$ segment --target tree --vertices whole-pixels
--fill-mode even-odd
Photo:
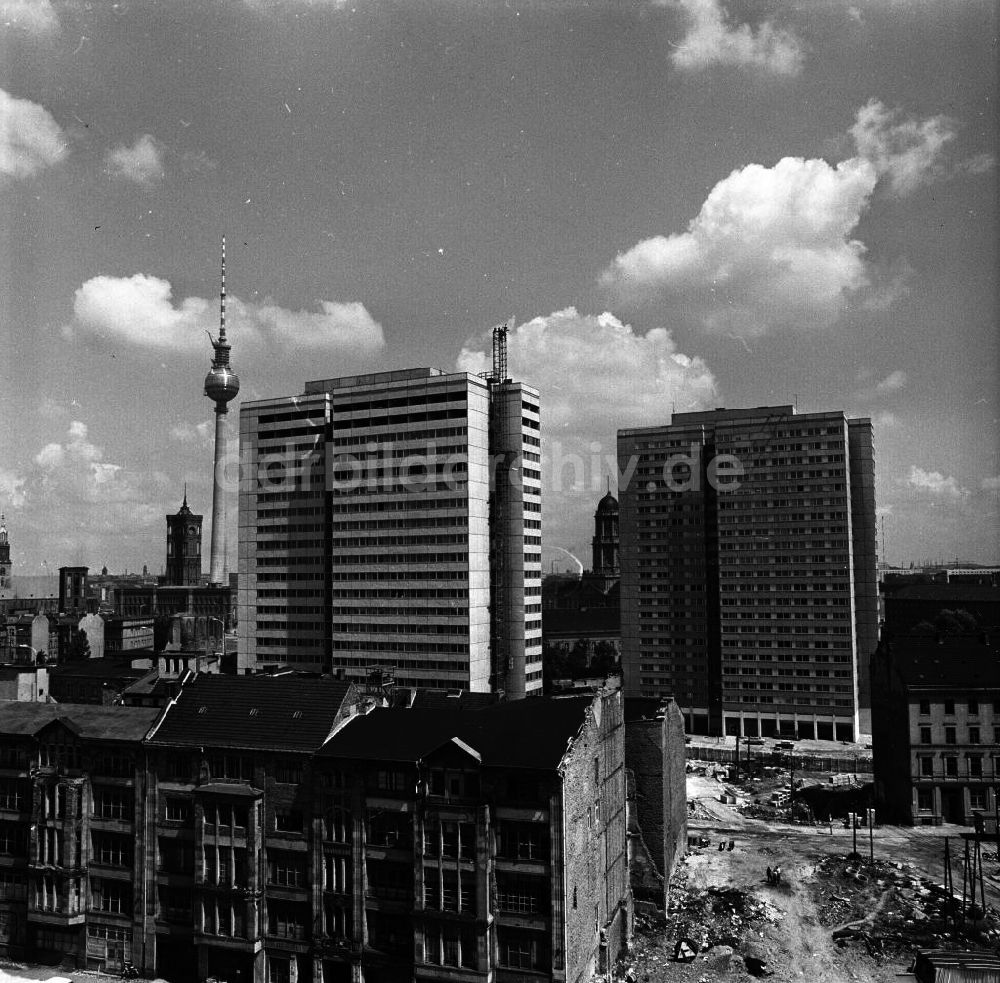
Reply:
[[[76,630],[72,634],[66,655],[66,661],[85,661],[91,657],[91,651],[88,639],[85,630]]]

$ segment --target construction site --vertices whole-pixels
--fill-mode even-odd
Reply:
[[[992,817],[976,829],[953,825],[910,827],[880,825],[871,803],[870,751],[861,746],[843,749],[832,761],[815,752],[785,753],[771,745],[736,763],[708,749],[689,747],[687,767],[688,848],[672,876],[665,912],[638,901],[634,945],[613,978],[644,983],[756,979],[864,983],[910,980],[922,983],[995,983],[1000,980],[1000,878],[996,826]]]

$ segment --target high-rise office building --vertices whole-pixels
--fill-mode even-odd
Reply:
[[[360,682],[379,672],[401,686],[501,690],[514,698],[541,691],[541,526],[539,405],[537,392],[502,375],[489,377],[422,368],[310,381],[301,395],[243,403],[240,416],[241,478],[239,501],[239,667],[245,672],[276,664],[335,671]]]
[[[620,466],[622,658],[627,696],[673,695],[685,714],[689,731],[744,736],[779,734],[818,738],[854,739],[860,730],[870,732],[869,659],[877,643],[877,601],[873,439],[870,419],[847,419],[843,412],[796,413],[791,405],[674,414],[670,425],[618,431],[618,453]]]

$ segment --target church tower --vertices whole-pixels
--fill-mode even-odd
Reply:
[[[619,554],[619,504],[608,488],[607,494],[600,500],[595,515],[595,531],[592,543],[592,573],[594,578],[603,578],[607,589],[621,577]]]
[[[11,573],[10,548],[4,515],[0,513],[0,600],[13,596]]]
[[[201,540],[203,516],[192,512],[189,507],[185,490],[183,503],[177,514],[166,515],[167,527],[166,584],[176,586],[197,586],[201,579]]]

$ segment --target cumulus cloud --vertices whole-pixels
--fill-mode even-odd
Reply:
[[[158,350],[203,352],[205,342],[204,331],[217,329],[217,308],[214,302],[196,296],[174,301],[170,281],[140,273],[129,277],[97,276],[85,282],[75,293],[73,322],[65,329],[68,336],[84,334]],[[342,352],[349,355],[363,356],[380,352],[385,346],[382,327],[359,302],[320,301],[321,312],[292,311],[267,300],[261,304],[247,304],[232,296],[227,301],[227,325],[242,346],[265,344],[284,349],[295,348]]]
[[[0,177],[4,176],[21,179],[30,177],[47,167],[53,166],[65,157],[67,150],[65,135],[50,113],[42,106],[29,100],[17,98],[0,88]]]
[[[646,239],[619,255],[604,272],[600,280],[627,298],[662,295],[697,318],[709,329],[757,336],[776,324],[827,325],[841,313],[845,295],[869,285],[864,244],[851,237],[878,178],[872,164],[858,157],[833,166],[824,161],[787,157],[770,168],[754,163],[733,172],[714,187],[686,232]]]
[[[876,414],[873,418],[873,423],[876,429],[890,429],[899,426],[899,418],[894,414],[888,411],[884,411]]]
[[[858,155],[870,161],[885,181],[888,191],[897,196],[903,196],[911,193],[921,186],[945,176],[944,150],[957,134],[956,123],[942,114],[923,120],[905,115],[899,110],[890,110],[880,100],[872,99],[857,112],[855,122],[850,131],[855,143]]]
[[[946,168],[944,153],[955,132],[953,124],[942,115],[921,121],[887,109],[874,99],[859,110],[851,130],[858,152],[835,165],[821,159],[785,157],[772,166],[750,163],[718,181],[685,231],[645,238],[619,254],[599,278],[624,302],[669,301],[675,316],[692,318],[708,330],[752,336],[780,326],[823,327],[834,322],[850,304],[864,310],[885,309],[907,293],[912,271],[903,259],[876,267],[867,260],[865,245],[854,234],[880,180],[897,196],[910,193],[923,184],[955,172]]]
[[[907,383],[908,379],[906,372],[902,370],[894,370],[887,376],[876,383],[875,388],[876,393],[881,394],[896,392],[903,389]]]
[[[212,420],[208,419],[197,424],[183,423],[172,427],[170,431],[171,438],[183,443],[197,442],[208,443],[212,441],[214,433],[214,425]]]
[[[991,477],[984,478],[981,483],[981,489],[985,491],[1000,491],[1000,476],[989,476]]]
[[[936,471],[927,471],[915,466],[911,466],[909,474],[906,479],[907,486],[918,491],[927,493],[936,497],[954,500],[960,500],[966,498],[969,494],[968,489],[961,486],[953,476],[945,476]]]
[[[106,170],[112,177],[133,182],[146,187],[152,187],[164,178],[163,147],[151,134],[147,133],[138,137],[132,146],[121,144],[108,151],[105,160]]]
[[[0,26],[15,29],[36,37],[46,38],[58,34],[60,30],[60,22],[50,0],[0,0]]]
[[[716,65],[743,67],[778,75],[792,76],[801,72],[804,58],[803,45],[793,33],[777,28],[771,21],[763,21],[754,30],[747,24],[729,24],[719,0],[678,0],[677,4],[685,13],[687,20],[687,34],[671,54],[671,60],[676,67],[683,70],[697,70]]]
[[[24,504],[26,479],[16,471],[5,467],[0,467],[0,511],[10,507],[19,508]]]
[[[679,352],[671,335],[663,326],[641,333],[612,314],[582,314],[572,307],[530,320],[510,331],[508,338],[510,377],[536,387],[541,393],[543,495],[548,544],[570,546],[589,534],[579,523],[587,521],[610,473],[613,487],[617,468],[616,429],[668,422],[673,410],[686,411],[713,405],[717,394],[715,378],[703,359]],[[467,341],[456,361],[458,369],[478,373],[489,366],[490,337],[487,333]]]

